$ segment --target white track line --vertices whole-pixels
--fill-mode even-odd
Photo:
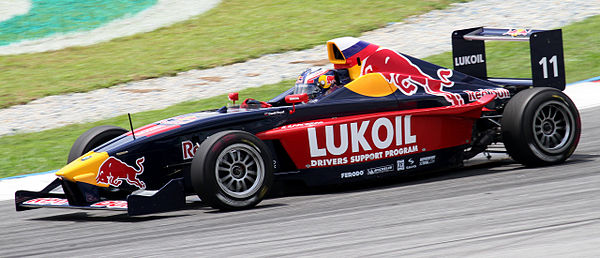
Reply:
[[[41,190],[56,178],[53,171],[48,172],[40,173],[29,175],[25,175],[18,177],[13,177],[4,179],[0,179],[0,201],[5,200],[10,200],[14,199],[14,195],[17,190],[22,190],[39,191]]]
[[[595,107],[600,106],[600,82],[582,82],[567,86],[564,92],[566,94],[572,99],[579,110],[591,108]]]
[[[0,22],[7,20],[15,16],[26,14],[30,10],[31,6],[31,2],[28,0],[2,0],[4,1],[0,1]]]

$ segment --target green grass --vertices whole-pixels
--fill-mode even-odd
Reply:
[[[78,124],[40,132],[0,137],[0,178],[20,174],[44,171],[59,168],[65,164],[68,152],[72,144],[79,135],[91,127],[104,124],[109,124],[128,128],[128,121],[125,115],[93,123]],[[600,70],[600,37],[594,34],[594,29],[600,27],[600,15],[563,28],[563,34],[567,73],[567,80],[571,82],[597,76]],[[529,61],[529,53],[526,45],[492,44],[487,47],[488,59],[490,63],[489,69],[491,76],[503,76],[526,77],[530,76]],[[133,115],[134,127],[138,127],[149,123],[180,114],[219,107],[227,103],[226,95],[220,96],[193,102],[188,102],[175,105],[165,109],[139,113]],[[286,81],[257,88],[246,89],[240,92],[240,99],[251,97],[262,100],[267,100],[291,86],[294,81]],[[451,67],[450,52],[426,58],[427,60],[441,65]]]
[[[563,28],[563,44],[565,60],[566,78],[567,82],[574,82],[600,75],[600,37],[596,31],[600,26],[600,16],[594,16],[583,21]],[[488,76],[495,77],[531,78],[531,72],[529,46],[529,42],[490,42],[486,44],[487,68]],[[452,68],[452,56],[451,52],[448,52],[428,57],[426,60],[439,65]]]
[[[361,32],[381,27],[389,22],[400,21],[405,17],[447,7],[451,2],[461,2],[465,0],[383,0],[379,1],[359,0],[352,1],[288,0],[255,1],[245,0],[223,0],[217,7],[196,18],[148,33],[140,34],[86,47],[75,47],[53,52],[7,56],[0,56],[0,108],[23,103],[45,96],[74,92],[84,92],[129,81],[168,75],[196,68],[206,68],[243,61],[269,53],[309,48],[339,36],[357,36]]]

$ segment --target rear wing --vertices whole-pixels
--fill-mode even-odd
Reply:
[[[452,35],[453,58],[454,70],[479,78],[505,85],[530,86],[537,87],[552,87],[563,91],[566,85],[562,35],[561,29],[551,30],[509,29],[497,29],[491,28],[477,27],[468,29],[454,31]],[[516,41],[529,41],[531,66],[532,74],[531,79],[513,78],[491,78],[487,77],[485,46],[485,40]]]

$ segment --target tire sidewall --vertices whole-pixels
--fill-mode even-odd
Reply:
[[[509,103],[505,111],[506,116],[503,117],[503,130],[508,130],[512,131],[510,136],[505,137],[505,144],[510,155],[516,160],[527,165],[548,165],[562,162],[572,155],[576,148],[579,140],[581,125],[579,114],[573,102],[562,92],[552,88],[532,88],[521,92],[513,99]],[[568,147],[560,153],[550,153],[541,148],[535,139],[534,130],[533,129],[536,112],[539,106],[552,101],[556,101],[565,105],[573,120],[571,134],[567,143]],[[503,135],[507,136],[506,131]]]
[[[540,94],[540,97],[532,99],[524,113],[524,130],[527,131],[528,144],[535,156],[546,162],[552,163],[561,162],[565,160],[573,153],[577,145],[575,144],[578,127],[576,122],[578,115],[574,114],[578,111],[561,96],[558,95],[554,92],[548,91]],[[572,125],[571,135],[569,135],[568,144],[569,146],[564,151],[555,154],[548,152],[541,148],[534,138],[535,136],[533,130],[535,115],[535,113],[541,105],[552,101],[557,101],[566,105],[567,111],[571,113]]]
[[[252,207],[259,203],[264,197],[272,185],[273,177],[271,160],[271,156],[265,144],[253,135],[243,131],[224,131],[212,135],[201,144],[194,157],[191,167],[191,178],[192,184],[197,193],[200,198],[211,206],[218,209],[229,210],[243,209]],[[256,192],[245,198],[238,198],[231,196],[221,189],[218,184],[215,172],[216,163],[219,156],[227,147],[239,143],[244,144],[258,152],[264,164],[264,178],[262,184]]]

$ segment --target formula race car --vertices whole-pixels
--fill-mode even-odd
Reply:
[[[68,156],[68,164],[57,172],[57,179],[40,192],[16,191],[15,198],[17,211],[45,207],[120,210],[136,215],[180,209],[184,207],[186,195],[197,194],[203,202],[217,209],[232,210],[249,208],[257,205],[270,190],[274,180],[295,180],[310,185],[333,184],[417,173],[421,171],[462,166],[463,161],[488,150],[489,146],[503,144],[505,151],[516,161],[528,166],[543,166],[561,163],[571,156],[579,141],[581,127],[579,114],[573,102],[564,94],[565,80],[561,30],[492,29],[479,27],[452,32],[454,69],[447,69],[392,50],[351,37],[336,38],[327,42],[327,55],[334,69],[307,69],[298,79],[293,87],[267,102],[249,99],[236,106],[237,94],[229,94],[235,104],[215,110],[182,115],[159,121],[131,131],[113,126],[101,126],[90,129],[76,140]],[[530,42],[532,79],[487,78],[485,40],[518,40]]]

